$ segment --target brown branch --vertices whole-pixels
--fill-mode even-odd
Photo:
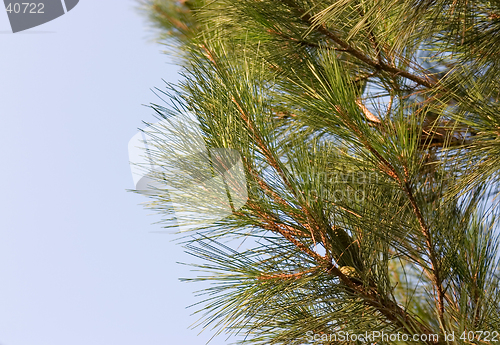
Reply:
[[[438,297],[438,313],[440,321],[442,327],[445,327],[444,318],[444,302],[445,296],[442,284],[442,280],[440,272],[440,267],[435,250],[431,234],[429,229],[414,197],[409,183],[405,178],[404,184],[404,188],[417,219],[419,223],[420,227],[425,239],[427,248],[429,252],[429,258],[431,262],[432,276],[433,283],[435,286]]]
[[[296,212],[292,212],[295,216],[293,218],[297,220],[302,227],[306,229],[309,233],[301,232],[299,236],[312,238],[315,246],[317,241],[316,242],[315,232],[319,234],[319,238],[326,251],[324,259],[329,261],[330,255],[329,251],[331,249],[324,233],[310,213],[305,207],[301,206],[301,210],[305,213],[307,222],[303,222],[302,219],[298,220]],[[269,186],[257,173],[245,156],[244,161],[247,168],[250,173],[254,178],[262,189],[269,195],[279,204],[288,208],[293,211],[293,207]],[[241,115],[249,127],[253,129],[252,132],[257,135],[252,123],[250,122],[248,117],[244,112],[242,108],[238,107]],[[273,167],[278,166],[276,161],[274,161],[274,157],[265,156],[273,161],[269,162]],[[261,144],[260,148],[268,151],[262,140],[256,141]],[[294,229],[291,233],[295,235],[300,230]],[[314,228],[309,224],[316,224]],[[281,224],[281,226],[290,227],[284,224]],[[238,105],[234,99],[232,100]],[[289,188],[293,190],[290,185]]]
[[[317,31],[323,34],[342,48],[348,53],[370,66],[378,70],[382,70],[389,73],[393,76],[401,76],[413,81],[418,84],[430,88],[436,86],[437,82],[428,78],[429,77],[423,78],[388,64],[381,61],[374,60],[370,57],[366,56],[362,51],[354,47],[326,28],[326,25],[315,25],[313,18],[310,14],[296,4],[294,0],[281,0],[298,13],[301,19],[312,28],[314,27]]]
[[[393,322],[402,328],[422,334],[432,334],[433,332],[410,315],[394,302],[379,294],[374,287],[367,290],[361,285],[356,283],[344,274],[341,269],[332,263],[327,261],[322,257],[308,248],[302,243],[285,231],[278,228],[279,225],[268,221],[267,225],[269,225],[291,242],[301,251],[316,261],[321,266],[325,267],[327,273],[335,276],[339,278],[341,282],[351,289],[351,291],[363,299],[365,303],[373,307],[386,317],[389,321]],[[437,344],[437,343],[429,341],[429,344]],[[287,278],[291,278],[289,275]]]
[[[259,217],[259,226],[264,229],[281,234],[285,232],[289,235],[300,238],[310,238],[309,234],[306,233],[289,225],[282,223],[277,219],[273,216],[266,213],[261,207],[251,200],[248,200],[246,204],[248,209],[250,209],[253,213]],[[242,217],[247,217],[244,213],[240,211],[233,211],[233,214]],[[280,231],[276,228],[278,223],[280,227]]]
[[[268,185],[259,175],[252,166],[248,160],[245,156],[243,156],[243,160],[247,169],[252,176],[265,193],[272,197],[276,203],[288,208],[290,208],[290,207],[289,203],[285,200]]]
[[[233,95],[232,100],[236,106],[243,120],[247,125],[251,133],[259,148],[266,158],[269,164],[273,167],[295,198],[299,199],[297,192],[288,178],[285,172],[281,167],[279,163],[272,153],[268,148],[259,134],[253,123],[248,115],[244,110],[241,104],[237,100]],[[320,227],[311,213],[308,208],[303,205],[300,205],[300,209],[305,215],[308,222],[303,224],[307,229],[307,225],[312,226],[307,230],[310,230],[312,237],[315,230],[319,232],[321,231]]]
[[[314,267],[307,270],[298,272],[296,273],[274,273],[272,274],[264,273],[257,277],[258,280],[271,280],[275,279],[284,280],[296,280],[301,278],[305,275],[309,273],[313,272],[319,269],[319,267]]]
[[[272,230],[279,233],[290,242],[295,245],[298,249],[308,256],[314,259],[319,265],[325,266],[330,263],[323,257],[309,248],[303,243],[293,236],[287,229],[283,229],[284,225],[279,223],[274,222],[267,217],[266,216],[266,221],[268,226],[270,226]]]
[[[262,153],[266,158],[269,164],[273,167],[290,190],[294,192],[292,185],[284,172],[269,149],[268,149],[263,140],[260,136],[252,121],[250,119],[248,115],[244,110],[241,104],[240,104],[233,95],[232,101],[237,108],[243,121],[245,122],[258,146]]]

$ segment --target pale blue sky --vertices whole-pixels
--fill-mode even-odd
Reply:
[[[133,187],[127,156],[127,144],[143,120],[154,122],[153,112],[140,104],[159,101],[149,89],[164,84],[160,79],[176,82],[178,70],[152,41],[154,35],[134,8],[134,0],[82,0],[71,12],[49,23],[22,33],[11,34],[6,12],[0,9],[0,131],[0,176],[3,186],[0,200],[0,345],[124,345],[205,344],[211,334],[187,329],[197,319],[186,306],[198,300],[190,293],[202,286],[178,282],[178,277],[192,275],[187,267],[175,263],[191,260],[173,240],[175,236],[150,233],[162,229],[152,223],[157,220],[138,204],[145,199],[124,190]],[[228,343],[222,336],[210,343],[216,345]]]

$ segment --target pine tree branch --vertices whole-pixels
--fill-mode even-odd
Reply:
[[[242,104],[233,96],[232,99],[238,110],[242,119],[247,125],[257,145],[267,160],[271,167],[273,167],[287,187],[297,200],[300,200],[297,192],[282,167],[267,146],[255,127],[249,116],[245,111]],[[303,211],[308,221],[307,225],[303,224],[306,228],[310,226],[309,230],[312,236],[314,236],[314,231],[320,232],[321,228],[312,215],[309,209],[309,205],[300,205],[301,210]]]
[[[325,268],[327,273],[339,278],[342,283],[349,287],[352,292],[363,299],[366,304],[373,307],[386,317],[388,321],[399,327],[408,331],[413,334],[433,334],[432,330],[429,329],[388,298],[382,295],[374,288],[367,290],[361,285],[357,284],[343,273],[340,268],[331,262],[326,261],[325,258],[316,253],[294,237],[290,232],[264,214],[260,214],[263,220],[262,226],[267,229],[280,234],[285,238],[292,243],[302,252],[314,260],[319,265],[311,270],[321,267]],[[307,273],[307,271],[291,275],[270,275],[259,279],[285,278],[288,279],[292,278],[297,279],[302,275]],[[426,342],[430,345],[443,344],[440,341],[436,342],[430,340]]]
[[[378,292],[368,292],[362,287],[354,283],[351,279],[344,275],[340,269],[325,257],[324,257],[313,251],[293,236],[293,234],[281,224],[274,221],[264,214],[260,214],[264,219],[266,227],[280,234],[285,238],[296,246],[302,252],[313,259],[320,265],[327,268],[327,272],[332,273],[337,276],[345,284],[358,294],[370,305],[374,307],[389,320],[393,322],[400,327],[409,331],[415,331],[408,328],[409,322],[412,326],[417,326],[417,331],[429,334],[433,333],[422,324],[415,320],[395,303],[391,301],[386,297],[382,297]],[[268,149],[249,117],[246,113],[241,105],[233,96],[233,102],[239,111],[242,118],[247,125],[253,135],[254,139],[268,161],[282,178],[285,184],[294,192],[294,190],[290,182],[274,157]],[[394,168],[375,150],[365,141],[365,143],[379,159],[385,165],[397,176]],[[309,213],[303,206],[302,210],[306,213],[308,220],[314,221],[314,218],[310,217]],[[360,132],[354,126],[353,130]],[[311,228],[311,236],[313,236],[313,232]],[[428,344],[435,344],[433,341]]]
[[[351,291],[363,299],[366,304],[376,309],[390,321],[395,325],[412,333],[429,334],[434,333],[424,325],[418,321],[387,297],[382,295],[373,287],[367,290],[362,286],[357,284],[343,273],[339,267],[326,258],[313,251],[294,236],[298,235],[296,229],[287,226],[278,222],[265,213],[254,209],[254,211],[261,219],[261,225],[263,228],[279,234],[297,247],[297,249],[315,261],[320,267],[324,267],[327,273],[339,278],[342,283],[349,287]],[[286,275],[271,276],[267,279],[276,278],[293,278],[298,279],[300,274]],[[441,344],[438,342],[428,341],[427,343],[431,345]],[[249,201],[249,206],[252,207],[253,202]],[[302,275],[307,272],[301,272]]]
[[[431,275],[438,297],[438,312],[440,323],[443,328],[445,327],[444,316],[444,303],[445,295],[443,289],[439,263],[430,231],[414,197],[408,181],[407,170],[405,166],[405,177],[403,181],[400,177],[395,169],[379,152],[372,147],[363,135],[361,131],[357,128],[349,121],[343,121],[358,137],[358,138],[362,143],[380,162],[384,171],[389,175],[398,181],[407,195],[413,210],[418,221],[423,235],[425,239],[427,248],[431,262],[432,275]],[[344,119],[348,118],[346,113],[337,105],[336,110],[341,114]]]
[[[316,262],[319,265],[313,269],[324,267],[327,273],[339,278],[342,283],[349,287],[351,291],[361,298],[368,305],[375,308],[377,310],[396,326],[400,327],[413,334],[433,334],[433,331],[429,329],[387,297],[380,294],[376,289],[372,287],[367,290],[361,285],[356,283],[350,278],[345,275],[340,268],[331,262],[329,262],[323,257],[313,251],[297,239],[288,231],[282,227],[282,224],[277,223],[264,214],[260,214],[263,220],[262,225],[264,228],[280,234],[289,241],[295,245],[298,249]],[[271,278],[293,278],[298,279],[300,274],[304,274],[307,272],[301,272],[298,274],[283,276],[274,276]],[[426,342],[431,345],[443,344],[440,341],[436,342],[430,340]]]
[[[239,112],[242,119],[246,124],[251,133],[254,140],[261,151],[266,158],[268,162],[275,170],[296,199],[298,199],[298,194],[278,162],[267,146],[252,122],[249,116],[244,109],[242,103],[241,105],[233,95],[232,100]],[[323,230],[309,210],[309,205],[300,205],[301,212],[302,211],[306,217],[306,223],[301,219],[297,220],[308,232],[314,243],[316,245],[316,240],[315,233],[318,234],[326,250],[325,257],[321,259],[328,261],[329,253],[331,249],[327,241]],[[258,183],[274,197],[281,205],[288,205],[284,199],[280,198],[254,171],[254,175],[257,179]],[[303,251],[305,250],[293,241],[295,241],[294,237],[288,238],[288,234],[283,233],[282,235],[284,236],[295,244]],[[253,171],[252,167],[249,165],[247,166]]]
[[[314,24],[312,16],[302,8],[296,4],[294,0],[283,0],[281,1],[290,7],[299,14],[299,16],[308,26],[313,27],[319,32],[343,48],[346,52],[372,67],[378,70],[382,70],[389,73],[394,77],[401,76],[428,88],[432,88],[437,85],[437,82],[428,78],[428,76],[423,78],[388,64],[381,61],[374,60],[370,57],[366,56],[362,51],[354,47],[326,28],[324,24],[318,26]]]

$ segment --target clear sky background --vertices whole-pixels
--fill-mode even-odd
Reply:
[[[126,345],[205,344],[211,334],[187,329],[198,318],[190,315],[195,309],[185,307],[197,301],[192,292],[203,286],[178,282],[179,277],[193,275],[188,268],[175,262],[192,260],[173,240],[176,236],[152,233],[161,229],[156,217],[139,205],[146,199],[125,190],[134,187],[128,163],[127,143],[144,121],[154,122],[153,111],[141,105],[159,101],[149,89],[163,86],[162,78],[175,83],[178,70],[161,51],[162,47],[153,42],[154,33],[135,9],[136,2],[132,0],[81,0],[75,8],[60,18],[22,33],[11,34],[6,12],[0,9],[0,179],[2,186],[0,197],[0,345]],[[223,336],[210,343],[216,345],[229,343]]]

